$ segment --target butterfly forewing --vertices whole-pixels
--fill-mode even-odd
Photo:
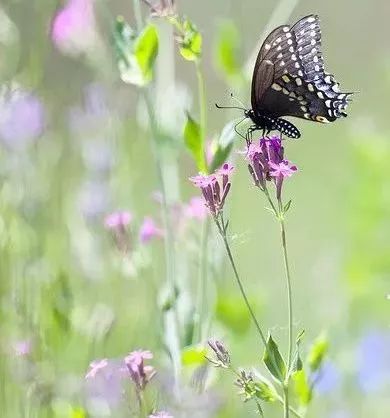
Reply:
[[[325,73],[321,47],[321,32],[318,16],[310,15],[300,20],[293,26],[280,26],[271,33],[264,42],[258,55],[252,81],[252,107],[255,112],[277,118],[283,116],[293,116],[320,122],[331,122],[342,116],[346,116],[344,112],[347,106],[349,94],[340,93],[338,85],[333,76]]]

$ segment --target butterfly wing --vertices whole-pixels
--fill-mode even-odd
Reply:
[[[321,30],[318,16],[310,15],[303,18],[291,27],[287,26],[281,26],[275,29],[265,40],[259,52],[255,66],[252,81],[252,107],[255,112],[266,114],[276,118],[283,116],[292,116],[320,122],[331,122],[342,116],[346,116],[345,112],[348,102],[349,93],[340,93],[338,84],[332,75],[325,73],[321,47]]]

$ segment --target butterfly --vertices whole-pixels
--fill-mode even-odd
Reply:
[[[255,130],[262,130],[265,135],[274,130],[291,138],[300,138],[300,132],[292,123],[282,118],[282,116],[291,116],[322,123],[329,123],[346,116],[346,109],[353,93],[342,93],[339,88],[339,84],[333,75],[325,72],[323,58],[321,50],[321,33],[319,17],[315,15],[309,15],[299,20],[291,27],[286,25],[277,27],[267,37],[261,47],[257,57],[252,78],[251,99],[252,109],[243,109],[245,117],[250,119],[254,124],[248,128],[247,139]]]

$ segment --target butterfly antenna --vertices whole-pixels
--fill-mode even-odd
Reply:
[[[242,107],[228,106],[224,106],[218,105],[216,102],[215,105],[218,109],[237,109],[245,111],[248,110]]]
[[[236,98],[232,92],[231,94],[231,98],[237,102],[242,108],[245,108],[245,106],[237,97]]]

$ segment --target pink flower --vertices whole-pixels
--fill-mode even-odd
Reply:
[[[89,366],[90,368],[90,370],[88,372],[85,377],[87,379],[94,378],[98,372],[100,370],[104,368],[108,365],[108,360],[106,359],[101,359],[103,360],[98,360],[91,362]]]
[[[297,167],[286,160],[284,160],[279,163],[278,164],[270,162],[270,176],[275,177],[280,177],[284,178],[286,177],[290,177],[297,171]]]
[[[202,197],[196,196],[198,197],[192,197],[187,205],[186,204],[185,211],[185,215],[189,218],[191,218],[199,220],[204,220],[207,216],[207,207],[206,207],[204,199]]]
[[[114,212],[106,216],[104,223],[107,229],[112,229],[114,230],[119,229],[123,229],[128,225],[129,225],[133,218],[132,214],[130,212],[124,211],[117,211],[119,212]]]
[[[20,340],[22,341],[18,341],[13,344],[13,350],[15,355],[19,357],[24,357],[30,354],[31,352],[32,346],[31,341],[27,340]]]
[[[153,359],[153,354],[149,351],[137,350],[130,353],[125,359],[125,363],[131,378],[139,391],[143,390],[148,382],[152,379],[155,374],[155,369],[151,366],[143,364],[145,360]]]
[[[140,240],[142,243],[146,243],[153,239],[153,238],[162,237],[163,235],[163,230],[157,226],[153,218],[149,217],[145,217],[143,222],[141,226],[139,236],[140,236]]]
[[[202,174],[189,178],[195,186],[201,189],[206,205],[213,216],[216,217],[221,213],[227,196],[230,190],[231,183],[229,178],[235,168],[226,162],[216,173],[209,175],[202,175]]]
[[[93,0],[68,0],[67,4],[58,11],[53,20],[51,34],[52,40],[57,48],[62,52],[73,55],[77,55],[90,51],[96,42],[97,37],[95,17],[93,7]]]

